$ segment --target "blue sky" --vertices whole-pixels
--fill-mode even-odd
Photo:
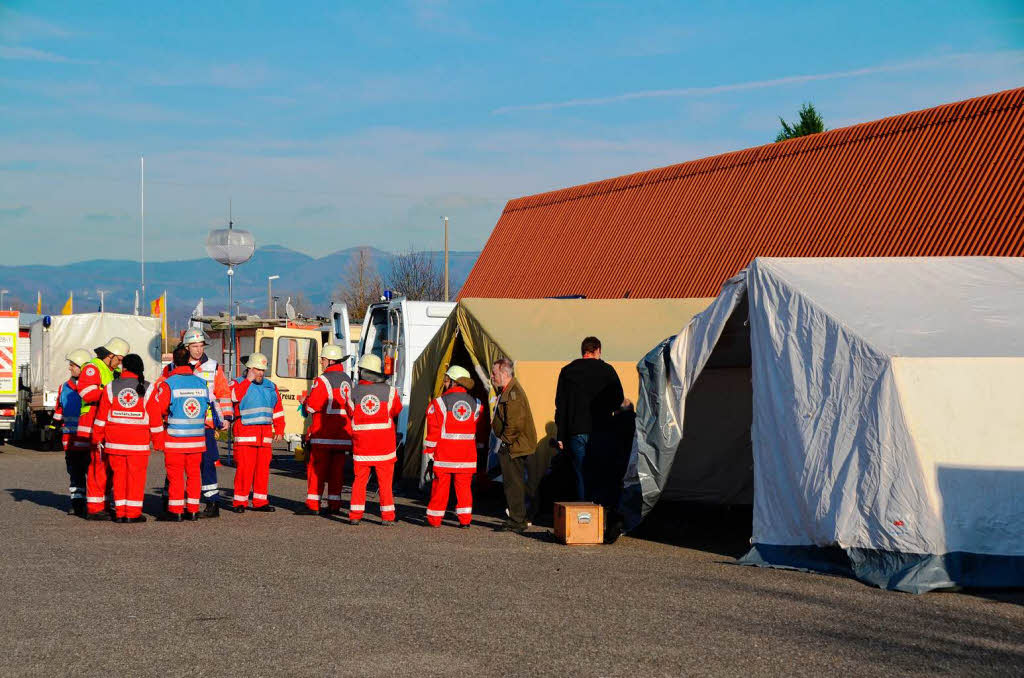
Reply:
[[[278,243],[316,256],[360,244],[395,250],[441,247],[440,215],[451,216],[453,249],[480,249],[509,198],[770,142],[778,129],[777,115],[792,116],[803,101],[813,101],[831,128],[1024,85],[1024,8],[1012,2],[755,3],[465,2],[304,3],[215,2],[0,2],[0,235],[19,263],[59,263],[94,258],[134,258],[138,254],[139,154],[146,154],[147,259],[200,258],[207,230],[225,224],[230,196],[237,224],[253,231],[260,245]]]

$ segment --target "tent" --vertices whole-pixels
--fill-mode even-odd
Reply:
[[[623,500],[627,528],[635,527],[666,492],[715,501],[753,500],[752,548],[741,563],[843,573],[884,588],[915,592],[952,587],[1004,587],[1024,584],[1024,258],[760,259],[723,285],[720,296],[674,338],[660,344],[640,362],[641,387],[633,452]]]
[[[540,446],[548,445],[555,434],[553,419],[556,383],[560,368],[580,355],[580,342],[588,335],[597,336],[602,342],[603,359],[617,370],[626,396],[635,402],[638,385],[636,363],[653,344],[677,332],[680,323],[706,307],[712,299],[513,299],[469,298],[460,302],[413,365],[407,450],[403,463],[402,476],[407,479],[419,478],[426,408],[432,398],[439,394],[445,370],[453,362],[468,367],[480,386],[476,396],[489,401],[489,370],[494,361],[503,357],[513,360],[517,378],[523,386],[531,405]]]

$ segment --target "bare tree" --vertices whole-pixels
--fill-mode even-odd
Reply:
[[[397,295],[403,295],[412,300],[442,300],[444,293],[444,276],[440,266],[433,262],[428,252],[414,251],[410,248],[406,253],[395,256],[392,262],[392,268],[387,278],[387,286]]]
[[[378,301],[382,285],[381,278],[373,262],[371,253],[368,248],[361,248],[350,260],[342,274],[341,282],[335,289],[332,295],[332,299],[346,304],[352,321],[361,320],[369,304]]]

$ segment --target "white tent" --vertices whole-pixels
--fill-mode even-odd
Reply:
[[[752,479],[753,520],[752,549],[742,562],[842,572],[882,587],[916,592],[955,586],[1024,586],[1024,258],[878,258],[874,259],[759,259],[723,286],[721,295],[674,338],[655,349],[640,363],[641,383],[637,434],[624,504],[628,524],[636,525],[667,489],[713,501],[732,501]],[[732,384],[730,397],[715,396],[723,388],[697,388],[702,382]],[[718,431],[718,435],[688,440],[689,429]],[[748,390],[753,412],[746,412],[737,390]],[[704,413],[699,425],[687,419],[695,410]],[[719,403],[720,413],[711,414],[706,402]],[[752,468],[742,448],[751,442]],[[735,379],[749,369],[749,386]]]

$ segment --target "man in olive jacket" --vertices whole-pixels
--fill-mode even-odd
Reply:
[[[543,471],[528,463],[537,446],[537,437],[533,417],[527,397],[521,386],[515,378],[513,364],[509,359],[501,358],[493,364],[491,372],[492,385],[499,394],[492,422],[492,431],[501,442],[499,458],[509,516],[502,529],[522,533],[527,527],[526,499],[530,499],[531,511],[535,514],[537,491]]]

